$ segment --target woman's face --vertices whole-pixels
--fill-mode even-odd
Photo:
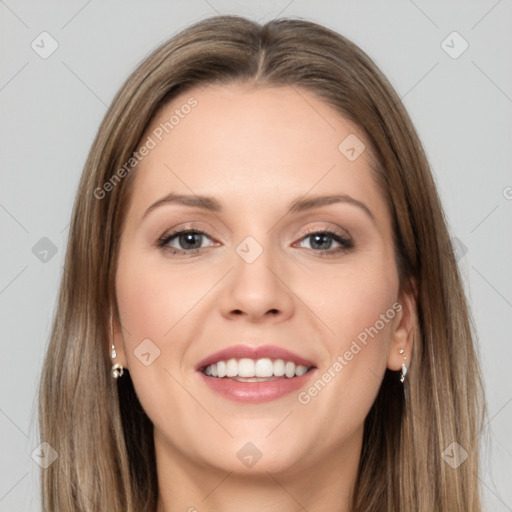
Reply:
[[[399,348],[411,349],[407,342],[407,300],[399,296],[399,283],[393,249],[390,212],[369,168],[370,151],[361,130],[308,91],[289,87],[252,89],[241,84],[196,88],[179,96],[161,110],[143,138],[132,194],[121,238],[116,284],[122,330],[116,330],[117,360],[128,368],[141,404],[154,425],[157,459],[241,472],[299,470],[328,460],[358,461],[365,418],[375,398],[386,368],[398,370],[403,360]]]

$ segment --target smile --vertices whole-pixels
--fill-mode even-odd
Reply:
[[[212,390],[225,398],[239,402],[254,403],[266,402],[280,398],[305,385],[316,368],[311,361],[280,347],[267,345],[263,346],[237,345],[220,351],[201,361],[196,368],[204,383]]]

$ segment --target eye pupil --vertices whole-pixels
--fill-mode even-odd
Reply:
[[[201,246],[201,242],[200,238],[202,235],[198,233],[188,233],[180,235],[179,239],[180,245],[185,248],[191,249],[200,248]],[[192,247],[187,246],[190,242],[192,245]],[[197,238],[194,244],[194,237],[198,237]]]
[[[331,241],[332,242],[331,236],[327,234],[314,234],[309,236],[315,241],[311,244],[312,249],[313,248],[324,249],[329,248],[331,244],[327,243],[328,247],[323,246],[319,247],[314,247],[319,244],[318,243],[319,240],[323,240],[324,243],[326,239]],[[319,245],[323,245],[321,241]]]

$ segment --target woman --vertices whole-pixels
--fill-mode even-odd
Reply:
[[[481,511],[478,484],[478,435],[482,420],[481,384],[464,294],[436,189],[420,141],[395,91],[367,55],[344,37],[311,22],[279,19],[262,26],[241,17],[223,16],[207,19],[181,32],[146,58],[123,85],[103,121],[86,162],[75,203],[58,309],[43,370],[40,395],[40,437],[55,449],[59,458],[41,474],[44,510],[172,511],[177,510],[439,511]]]

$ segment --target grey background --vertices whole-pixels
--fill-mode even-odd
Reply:
[[[0,386],[0,511],[40,510],[39,467],[30,456],[38,445],[36,394],[62,270],[71,206],[81,170],[93,138],[110,101],[126,76],[150,50],[189,24],[216,13],[245,15],[261,22],[279,16],[298,16],[322,23],[352,39],[375,60],[402,97],[423,142],[433,168],[453,236],[458,239],[460,262],[477,329],[489,407],[489,421],[485,430],[484,471],[480,480],[489,511],[512,511],[512,386],[511,381],[512,345],[510,337],[512,318],[512,175],[511,171],[512,123],[512,1],[432,2],[413,0],[390,2],[279,1],[259,3],[213,0],[167,2],[115,1],[47,2],[0,0],[1,45],[0,82],[1,133],[0,218],[2,249],[0,255],[0,321],[1,331]],[[30,45],[45,30],[59,43],[56,51],[44,60]],[[469,48],[456,59],[444,51],[449,44],[451,53],[463,47],[454,37],[441,44],[455,30],[469,43]],[[44,236],[53,243],[55,254],[41,252],[50,247]]]

